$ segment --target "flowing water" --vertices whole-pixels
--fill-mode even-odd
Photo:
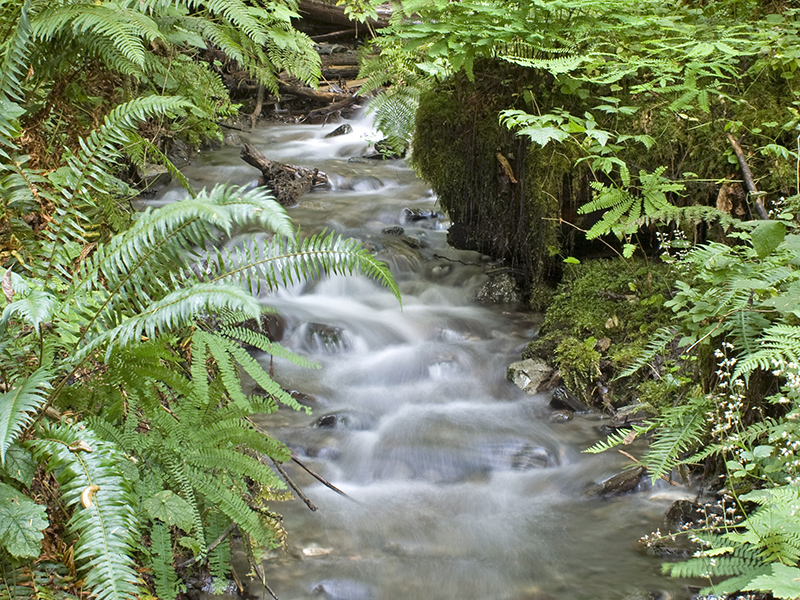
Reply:
[[[629,460],[617,453],[594,456],[580,452],[600,438],[602,422],[598,415],[579,415],[567,422],[550,422],[549,394],[527,396],[505,379],[506,366],[515,360],[536,331],[539,317],[518,306],[479,306],[473,299],[493,266],[487,257],[446,246],[446,218],[436,213],[436,199],[403,161],[347,160],[364,154],[374,134],[365,121],[356,121],[351,134],[325,139],[337,125],[270,125],[241,136],[273,160],[317,168],[329,174],[333,189],[308,194],[290,213],[305,235],[329,229],[364,240],[390,267],[403,293],[402,307],[388,290],[363,278],[333,278],[293,288],[264,299],[285,318],[284,345],[315,360],[322,368],[310,371],[276,360],[275,377],[285,388],[307,394],[313,416],[284,409],[260,420],[263,426],[291,447],[298,458],[348,495],[339,495],[290,463],[285,467],[318,509],[312,513],[300,499],[278,506],[289,534],[288,551],[273,551],[264,562],[267,579],[280,600],[327,598],[339,600],[496,600],[684,597],[679,583],[661,578],[660,563],[635,548],[636,539],[660,526],[665,511],[682,489],[659,487],[612,499],[587,498],[584,488],[622,469]],[[226,182],[247,186],[259,174],[240,160],[236,146],[197,156],[185,173],[198,188]],[[173,188],[151,203],[172,202],[184,194]]]

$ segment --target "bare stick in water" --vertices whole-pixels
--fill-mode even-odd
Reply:
[[[305,503],[311,511],[316,511],[317,507],[311,502],[299,488],[291,479],[281,465],[275,459],[271,459],[275,467],[287,483],[292,489]]]
[[[292,460],[307,472],[313,477],[330,489],[352,501],[357,502],[357,501],[335,486],[318,474],[313,471],[293,455],[291,455]]]

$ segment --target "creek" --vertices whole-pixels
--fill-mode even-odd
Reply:
[[[280,600],[327,598],[338,600],[515,600],[686,597],[686,585],[660,576],[660,561],[635,548],[639,537],[659,527],[672,500],[689,492],[666,484],[608,499],[587,497],[582,490],[624,468],[631,461],[615,451],[593,456],[581,452],[602,437],[602,418],[595,414],[580,414],[565,422],[551,422],[550,394],[527,395],[505,379],[506,369],[535,334],[540,316],[515,305],[481,306],[473,300],[494,266],[488,257],[447,247],[445,216],[437,214],[436,199],[402,160],[356,160],[376,137],[366,120],[356,120],[347,136],[323,137],[339,125],[268,125],[240,135],[273,160],[323,170],[334,184],[329,190],[313,192],[288,211],[305,236],[327,229],[364,240],[390,267],[403,293],[402,307],[388,290],[362,277],[335,277],[286,289],[263,300],[283,315],[283,345],[320,363],[319,370],[302,369],[276,359],[273,369],[282,387],[307,394],[313,415],[283,409],[260,419],[260,424],[291,447],[298,458],[348,495],[339,495],[290,463],[285,467],[318,509],[312,513],[300,499],[277,505],[289,534],[288,550],[270,551],[263,561],[267,579]],[[219,183],[252,184],[259,172],[240,161],[238,146],[226,146],[197,156],[183,171],[197,189]],[[179,200],[186,193],[172,185],[147,203],[154,205]]]

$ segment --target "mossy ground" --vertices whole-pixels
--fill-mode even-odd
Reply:
[[[590,403],[618,405],[632,401],[636,395],[635,387],[642,379],[613,379],[639,353],[660,327],[668,325],[673,313],[662,305],[669,296],[674,279],[669,266],[657,260],[612,258],[591,260],[568,266],[545,315],[538,339],[530,343],[523,356],[543,358],[554,362],[559,369],[565,384],[571,391]]]

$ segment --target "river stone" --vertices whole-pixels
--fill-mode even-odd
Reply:
[[[345,123],[323,137],[327,138],[326,139],[348,134],[352,132],[352,128],[350,124]]]
[[[326,579],[316,584],[312,589],[313,594],[319,595],[328,600],[373,600],[376,596],[374,589],[367,584],[353,580],[343,579]]]
[[[511,364],[507,369],[507,379],[511,381],[518,387],[528,394],[533,395],[540,391],[541,386],[549,380],[553,372],[553,368],[541,359],[532,358]]]
[[[644,466],[639,465],[623,471],[596,484],[591,486],[585,491],[586,495],[604,497],[623,495],[636,489],[644,477],[646,470]]]
[[[332,354],[342,352],[350,349],[350,345],[344,334],[344,329],[340,327],[326,324],[312,322],[307,324],[305,334],[305,341],[308,348],[314,350],[320,350]]]
[[[162,165],[156,164],[148,164],[136,167],[136,172],[140,188],[150,193],[155,193],[161,188],[169,184],[172,180],[172,176],[167,168]]]
[[[341,411],[322,415],[316,421],[313,427],[325,429],[335,429],[356,430],[361,431],[371,429],[374,425],[374,420],[371,416],[361,413],[350,411]]]
[[[553,423],[561,423],[569,421],[573,419],[574,413],[568,410],[556,410],[549,416],[549,421]]]
[[[584,412],[589,410],[589,407],[572,394],[564,385],[556,387],[553,391],[553,395],[550,402],[550,407],[556,410],[566,410],[574,412]]]
[[[502,273],[498,275],[493,276],[477,291],[475,298],[478,303],[485,305],[493,304],[514,303],[521,302],[522,297],[519,289],[513,278],[508,273]]]
[[[393,226],[382,229],[384,230],[381,231],[385,234],[395,236],[401,236],[405,234],[404,228],[400,226]]]

